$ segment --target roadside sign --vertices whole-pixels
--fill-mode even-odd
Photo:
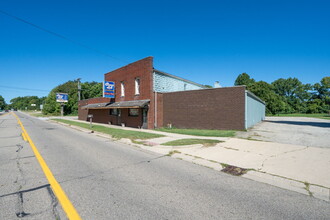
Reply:
[[[109,81],[104,81],[104,92],[103,96],[109,98],[115,98],[115,82]]]
[[[56,102],[63,102],[61,103],[65,102],[68,102],[68,94],[66,93],[56,93]]]

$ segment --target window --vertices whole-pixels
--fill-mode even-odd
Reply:
[[[125,86],[124,82],[121,82],[121,97],[124,97],[125,95]]]
[[[109,111],[110,115],[118,116],[118,109],[110,109],[110,113]]]
[[[135,95],[139,95],[140,93],[140,78],[135,78]]]
[[[138,116],[139,114],[139,109],[135,109],[131,108],[129,110],[129,116]]]

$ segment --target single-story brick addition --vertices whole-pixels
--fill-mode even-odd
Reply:
[[[104,81],[111,81],[115,83],[115,98],[107,98],[103,97],[84,100],[79,101],[78,116],[79,120],[89,120],[87,115],[93,115],[93,122],[95,122],[141,128],[153,129],[159,127],[165,127],[169,126],[180,128],[212,129],[243,130],[253,126],[261,121],[265,119],[265,103],[255,95],[246,90],[245,86],[241,86],[218,88],[207,88],[200,84],[154,69],[153,64],[153,57],[148,57],[127,65],[104,75]]]

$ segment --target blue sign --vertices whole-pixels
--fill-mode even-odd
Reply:
[[[115,98],[115,83],[110,81],[104,81],[104,97],[111,98]]]
[[[68,94],[66,93],[56,93],[56,102],[68,102]]]

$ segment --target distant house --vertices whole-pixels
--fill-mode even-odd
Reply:
[[[229,129],[242,130],[252,126],[264,119],[265,115],[265,103],[257,97],[246,90],[244,86],[220,88],[208,88],[200,84],[154,69],[152,56],[127,65],[104,75],[104,80],[113,82],[115,86],[114,98],[107,98],[103,97],[79,101],[79,120],[88,120],[88,115],[93,115],[93,121],[96,122],[133,127],[153,129],[157,127],[165,127],[170,125],[174,127],[181,128],[218,129]]]

